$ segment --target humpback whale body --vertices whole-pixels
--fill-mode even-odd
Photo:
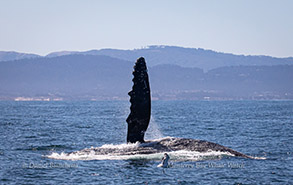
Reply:
[[[165,153],[169,153],[171,156],[180,153],[187,154],[183,160],[198,160],[198,158],[187,158],[193,155],[203,155],[210,153],[220,155],[225,155],[248,158],[255,159],[264,159],[261,158],[249,156],[226,147],[215,143],[202,140],[183,138],[168,137],[152,140],[144,140],[144,136],[150,122],[151,110],[151,94],[145,58],[141,57],[135,63],[133,74],[133,84],[132,89],[129,93],[131,106],[130,107],[130,113],[126,121],[128,123],[127,136],[127,144],[115,145],[104,145],[100,147],[93,148],[87,148],[82,150],[69,153],[64,153],[58,154],[54,153],[49,156],[49,158],[74,160],[111,159],[129,159],[133,156],[137,156],[146,155],[150,156],[158,154],[161,156]]]
[[[168,152],[180,150],[185,150],[201,152],[206,152],[209,150],[225,152],[229,152],[235,156],[238,156],[247,158],[251,158],[251,157],[218,144],[210,142],[200,140],[181,138],[165,138],[158,141],[144,141],[144,134],[146,131],[149,124],[151,112],[151,99],[149,81],[147,71],[146,63],[144,58],[140,57],[136,62],[134,67],[133,76],[133,85],[132,89],[129,93],[131,105],[130,109],[131,111],[126,121],[127,121],[128,125],[127,142],[134,143],[138,142],[143,143],[135,152],[139,154],[144,153]]]

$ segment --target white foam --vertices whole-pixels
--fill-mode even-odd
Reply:
[[[115,149],[122,149],[131,148],[135,148],[139,147],[140,143],[138,142],[134,143],[128,143],[116,145],[112,144],[107,144],[103,145],[100,147],[99,148]]]
[[[253,159],[262,160],[266,160],[266,158],[264,157],[259,157],[249,156],[253,158]]]
[[[65,153],[63,152],[59,154],[59,153],[54,152],[51,154],[46,157],[53,159],[66,160],[152,160],[159,161],[163,158],[164,152],[160,153],[146,154],[124,155],[105,155],[95,154],[94,150],[91,150],[91,152],[86,152],[80,151],[72,153]],[[202,153],[193,151],[180,150],[180,151],[167,152],[169,156],[172,161],[196,161],[210,159],[218,159],[223,157],[221,156],[234,156],[234,155],[228,152],[210,151]],[[108,147],[110,146],[105,146]]]
[[[150,140],[146,140],[146,141],[157,142],[162,141],[160,140],[171,139],[177,139],[175,137],[167,136],[165,137],[159,138]]]

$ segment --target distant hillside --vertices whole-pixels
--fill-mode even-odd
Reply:
[[[29,96],[45,96],[60,97],[66,99],[92,99],[89,97],[95,97],[101,99],[109,97],[126,95],[131,86],[132,70],[133,64],[125,61],[105,56],[98,56],[68,55],[70,56],[65,56],[50,58],[42,58],[18,60],[19,61],[0,62],[0,94],[6,97]]]
[[[20,53],[11,51],[7,52],[9,51],[0,51],[0,62],[3,61],[17,60],[29,58],[36,58],[41,56],[33,54]]]
[[[132,85],[132,71],[135,60],[131,62],[107,56],[95,55],[66,55],[57,57],[26,59],[14,61],[0,62],[0,100],[13,100],[18,97],[23,98],[37,99],[90,100],[95,99],[99,100],[112,99],[129,99],[127,94]],[[191,68],[168,64],[157,65],[149,68],[149,75],[153,99],[293,99],[293,88],[292,84],[293,74],[293,65],[261,66],[244,66],[224,67],[218,68],[205,72],[199,68]],[[148,65],[149,60],[146,59]]]
[[[149,47],[140,49],[128,50],[108,49],[94,50],[82,52],[74,51],[68,51],[54,52],[47,55],[46,58],[54,57],[77,54],[80,55],[102,55],[124,60],[129,61],[135,61],[138,57],[144,56],[148,61],[148,66],[152,67],[153,66],[164,64],[168,64],[177,65],[183,67],[193,67],[202,69],[206,71],[220,67],[235,66],[261,66],[284,65],[293,65],[293,58],[278,58],[266,56],[249,56],[229,54],[225,53],[221,53],[210,50],[199,49],[191,48],[187,48],[172,46],[149,46]],[[21,54],[18,55],[13,58],[13,54],[9,59],[9,60],[13,60],[20,59]],[[29,55],[23,57],[28,59]],[[5,60],[8,60],[7,56]],[[2,60],[0,56],[0,61]]]
[[[72,51],[60,51],[58,52],[53,52],[45,56],[46,57],[48,58],[62,56],[69,55],[78,54],[82,54],[82,52]]]
[[[177,65],[183,67],[195,67],[203,69],[206,71],[216,68],[220,67],[245,65],[246,66],[260,66],[283,65],[287,65],[285,64],[293,65],[293,58],[277,58],[266,56],[252,56],[236,55],[216,52],[211,50],[198,49],[192,48],[187,48],[172,46],[151,46],[143,49],[128,50],[106,49],[86,51],[87,52],[79,52],[79,54],[92,55],[104,55],[121,59],[131,61],[135,61],[138,57],[143,56],[149,61],[148,64],[150,66],[154,66],[162,64],[172,64]],[[76,52],[61,53],[57,52],[49,55],[53,56],[57,56],[61,54],[75,54]]]
[[[153,92],[157,98],[166,99],[217,99],[221,100],[226,99],[293,99],[293,88],[292,84],[293,74],[293,65],[271,66],[240,66],[224,67],[211,70],[205,73],[201,70],[197,68],[184,68],[177,66],[172,66],[165,65],[161,66],[155,66],[150,69],[150,73],[153,90]]]

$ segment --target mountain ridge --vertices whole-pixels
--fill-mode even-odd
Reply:
[[[29,58],[35,58],[42,57],[42,56],[35,54],[28,53],[24,53],[12,51],[0,51],[0,62],[4,61],[8,61],[19,60]]]
[[[243,65],[247,66],[278,65],[293,65],[293,57],[281,58],[259,55],[237,55],[228,53],[218,52],[211,50],[207,50],[199,48],[187,48],[175,46],[156,46],[154,45],[139,49],[128,50],[112,49],[106,49],[83,51],[69,51],[53,52],[43,57],[48,58],[59,56],[70,55],[102,55],[124,60],[129,61],[134,61],[138,58],[142,56],[146,58],[148,62],[148,66],[152,67],[157,65],[164,64],[172,64],[184,67],[195,67],[200,68],[206,71],[220,67],[229,66],[236,66]],[[0,59],[1,62],[1,56]]]

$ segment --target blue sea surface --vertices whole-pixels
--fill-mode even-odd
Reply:
[[[293,184],[293,101],[152,101],[152,117],[149,130],[146,134],[146,139],[154,139],[167,136],[199,139],[217,143],[251,156],[267,158],[263,160],[250,159],[228,156],[216,159],[207,159],[195,161],[178,161],[170,159],[173,165],[168,168],[157,168],[160,161],[147,159],[117,160],[60,160],[49,158],[52,153],[67,153],[93,147],[97,147],[108,144],[118,145],[126,142],[127,123],[125,121],[129,113],[129,101],[88,101],[82,102],[78,101],[44,102],[23,102],[1,101],[0,106],[0,184],[76,184],[80,183],[89,184],[237,184]]]

